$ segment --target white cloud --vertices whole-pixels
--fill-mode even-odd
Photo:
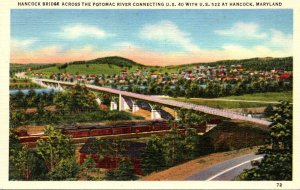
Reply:
[[[124,42],[114,43],[116,44],[112,45],[118,49],[127,50],[125,49],[131,50],[140,49],[142,48],[137,45],[131,42],[127,41],[122,41]]]
[[[163,42],[181,46],[183,48],[187,51],[192,52],[199,51],[200,49],[198,46],[193,43],[189,34],[180,30],[177,25],[170,21],[162,21],[155,24],[152,24],[146,25],[141,29],[140,33],[140,37],[146,39],[151,40],[155,40]]]
[[[28,47],[35,43],[37,40],[36,38],[24,39],[23,40],[19,39],[12,38],[11,41],[11,48],[14,49],[23,49]]]
[[[99,38],[104,38],[108,36],[110,36],[105,31],[95,26],[79,23],[75,23],[77,24],[71,24],[64,27],[61,29],[63,30],[58,33],[55,34],[61,37],[68,39],[74,39],[82,37],[86,37],[86,36],[90,37]]]
[[[285,34],[282,32],[278,30],[272,29],[271,32],[272,33],[271,40],[271,45],[273,48],[282,49],[287,49],[291,51],[292,50],[293,40],[292,34]]]
[[[229,29],[215,30],[215,33],[219,35],[226,36],[238,37],[238,38],[263,39],[267,37],[267,34],[259,30],[259,25],[253,22],[237,22],[230,28]]]
[[[283,50],[274,49],[266,45],[261,45],[250,47],[252,48],[242,46],[237,44],[225,44],[222,48],[222,50],[218,53],[221,55],[230,59],[241,59],[257,57],[282,57],[291,56],[292,54],[292,52],[287,49]]]

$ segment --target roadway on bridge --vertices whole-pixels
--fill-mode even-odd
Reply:
[[[251,163],[251,161],[256,160],[260,160],[264,157],[261,155],[249,154],[244,156],[225,161],[218,164],[212,166],[206,169],[202,170],[195,174],[185,179],[188,180],[211,181],[213,180],[216,181],[230,181],[232,180],[241,173],[244,169],[248,169],[252,168]]]
[[[168,106],[176,107],[179,108],[183,108],[196,111],[205,113],[213,115],[216,115],[227,118],[240,120],[245,121],[247,121],[267,126],[271,124],[271,122],[265,120],[254,118],[248,117],[232,111],[214,108],[209,107],[195,104],[182,102],[171,100],[162,99],[157,97],[146,95],[135,93],[109,88],[92,85],[87,84],[86,87],[93,90],[111,93],[117,95],[129,97],[135,99],[143,100]],[[63,85],[72,86],[77,84],[75,83],[67,82],[51,80],[47,79],[33,79],[33,81],[38,83],[40,82],[45,83],[49,83]]]

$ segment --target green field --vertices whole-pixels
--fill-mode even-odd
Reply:
[[[96,75],[104,74],[109,75],[120,74],[121,70],[126,70],[130,73],[132,73],[136,71],[136,70],[140,68],[140,66],[134,65],[130,68],[124,67],[123,68],[119,66],[110,64],[89,64],[88,66],[85,64],[80,64],[76,65],[70,65],[65,69],[61,69],[59,70],[57,66],[50,67],[36,70],[32,71],[36,73],[39,72],[43,73],[47,75],[54,73],[59,73],[78,74],[82,75],[93,74],[98,74]],[[147,70],[152,71],[155,73],[166,73],[176,72],[177,68],[156,67],[147,67]]]
[[[287,91],[289,92],[279,92],[257,93],[238,96],[233,96],[223,97],[219,99],[214,99],[192,98],[188,99],[184,98],[168,98],[173,100],[191,103],[213,107],[218,108],[228,109],[241,108],[247,108],[264,107],[268,105],[269,103],[265,101],[276,102],[280,100],[287,100],[292,101],[292,91]],[[262,101],[264,102],[242,102],[247,100],[250,101]],[[242,101],[228,101],[223,99],[234,100],[244,100]]]
[[[265,103],[257,103],[243,102],[239,102],[221,101],[217,101],[213,99],[209,100],[200,98],[192,98],[188,99],[184,98],[170,98],[170,99],[183,102],[192,103],[206,106],[223,109],[227,109],[242,108],[246,108],[263,107],[269,105]]]
[[[261,93],[247,94],[239,96],[228,96],[221,99],[241,100],[247,100],[264,101],[277,101],[281,100],[288,101],[292,102],[293,100],[293,96],[292,91],[289,91],[285,92],[271,92]]]
[[[86,64],[81,64],[83,65],[70,65],[65,69],[63,69],[59,70],[58,67],[52,67],[36,70],[33,71],[36,72],[41,72],[46,74],[59,73],[78,74],[84,75],[91,74],[104,74],[109,75],[118,74],[123,70],[121,67],[113,65],[103,64],[91,64],[87,66]],[[134,71],[138,68],[137,66],[133,66],[129,71],[129,72],[133,72]]]

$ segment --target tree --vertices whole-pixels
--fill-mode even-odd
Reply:
[[[41,161],[41,160],[37,155],[35,151],[31,150],[26,146],[24,146],[20,143],[18,137],[12,132],[14,131],[10,131],[9,142],[9,179],[12,180],[29,180],[33,179],[38,180],[45,180],[47,171],[45,166]]]
[[[10,110],[10,128],[15,128],[26,123],[26,114],[24,110],[16,111],[14,111]]]
[[[164,158],[163,145],[161,140],[156,136],[151,136],[151,137],[147,142],[146,148],[145,149],[142,154],[142,159],[141,164],[144,174],[150,174],[150,173],[162,170],[165,166]]]
[[[37,142],[37,151],[38,155],[40,155],[44,161],[50,173],[54,171],[54,170],[57,164],[58,165],[61,160],[66,159],[70,159],[74,157],[75,153],[75,148],[73,144],[72,143],[71,137],[62,134],[56,129],[52,126],[49,126],[44,129],[44,133],[46,137],[45,139],[39,140]]]
[[[68,95],[69,111],[76,112],[83,110],[88,111],[94,110],[98,108],[97,103],[95,100],[96,99],[95,95],[91,92],[84,86],[76,85],[71,90]]]
[[[196,129],[191,128],[187,128],[185,134],[184,144],[185,148],[186,155],[187,159],[192,159],[199,155],[199,137],[197,133]]]
[[[10,154],[9,158],[10,162],[10,179],[19,180],[29,180],[30,175],[29,164],[30,161],[29,158],[30,157],[28,147],[20,145],[18,146],[14,146],[10,147]]]
[[[270,105],[266,105],[268,106],[264,109],[264,115],[267,117],[271,117],[274,113],[274,111],[272,105],[268,104]]]
[[[254,168],[245,171],[239,176],[243,180],[292,180],[292,138],[293,130],[292,123],[293,117],[292,106],[289,102],[283,101],[279,105],[274,108],[274,113],[271,118],[272,124],[269,126],[270,130],[269,134],[270,138],[269,146],[260,149],[258,153],[262,153],[265,154],[264,158],[259,162],[257,161],[253,163]]]
[[[75,180],[80,170],[80,166],[76,163],[75,158],[70,158],[72,159],[64,159],[60,160],[58,164],[56,166],[48,175],[50,180]]]
[[[96,163],[92,156],[88,156],[84,161],[82,165],[81,166],[84,170],[85,168],[89,171],[93,171],[96,167]]]
[[[185,156],[184,153],[184,148],[183,137],[175,127],[171,127],[171,130],[169,134],[165,136],[164,140],[163,138],[164,149],[165,155],[166,165],[171,166],[175,165],[182,162],[183,161]]]
[[[134,171],[132,163],[129,159],[124,159],[119,162],[119,166],[115,169],[107,171],[105,179],[108,180],[124,181],[135,180],[138,178],[134,173]]]

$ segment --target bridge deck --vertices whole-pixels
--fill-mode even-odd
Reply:
[[[101,91],[124,96],[129,97],[134,99],[143,100],[150,102],[162,104],[168,106],[188,109],[205,113],[213,115],[216,115],[227,118],[240,120],[245,121],[247,121],[267,126],[271,124],[272,123],[268,121],[255,118],[244,116],[238,113],[232,111],[219,109],[195,104],[182,102],[171,100],[162,99],[157,97],[129,92],[105,87],[101,87],[93,85],[86,85],[87,88],[92,89],[97,91]],[[76,84],[76,83],[67,82],[51,80],[47,79],[32,79],[38,82],[51,83],[63,85],[72,86]]]

